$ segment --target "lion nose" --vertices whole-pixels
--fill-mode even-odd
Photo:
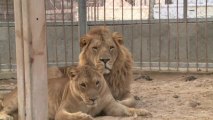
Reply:
[[[107,58],[103,59],[101,57],[100,61],[104,62],[106,64],[110,59]]]
[[[97,101],[97,97],[93,97],[93,98],[88,99],[92,101],[95,102],[96,99]]]

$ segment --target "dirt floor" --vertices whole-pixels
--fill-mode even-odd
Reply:
[[[171,73],[162,73],[157,72],[153,73],[147,73],[142,75],[135,75],[134,77],[135,79],[131,85],[132,89],[132,93],[135,95],[138,100],[137,108],[143,108],[149,110],[153,115],[153,117],[147,117],[149,118],[143,117],[99,117],[95,119],[98,120],[155,120],[213,120],[213,74],[193,74]],[[0,89],[2,86],[7,87],[8,85],[14,87],[14,80],[7,82],[0,80]]]
[[[137,108],[143,108],[149,110],[153,115],[153,117],[146,118],[144,117],[136,117],[138,118],[130,117],[126,118],[116,117],[118,118],[112,117],[107,117],[97,118],[97,120],[130,120],[134,119],[139,120],[193,120],[213,120],[213,74],[192,74],[170,73],[148,73],[150,74],[139,76],[141,75],[136,75],[134,80],[132,84],[132,93],[138,97],[138,101]]]

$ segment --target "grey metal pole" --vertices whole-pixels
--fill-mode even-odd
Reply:
[[[183,14],[185,15],[183,16],[185,21],[187,21],[187,16],[188,12],[187,14],[188,8],[188,0],[184,0],[184,6],[183,4],[184,8],[183,7],[184,12]]]
[[[87,23],[86,12],[87,14],[86,7],[86,0],[79,0],[78,7],[79,17],[78,15],[79,19],[79,39],[82,35],[86,34],[87,30]]]

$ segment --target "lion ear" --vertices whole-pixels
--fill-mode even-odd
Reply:
[[[120,33],[116,32],[113,32],[112,36],[113,40],[119,43],[119,44],[123,44],[123,37]]]
[[[91,36],[87,35],[85,35],[81,37],[80,40],[80,48],[82,48],[89,44],[89,43],[91,40],[92,39]]]
[[[70,67],[72,68],[67,68],[66,72],[67,70],[67,75],[69,78],[71,80],[77,76],[78,72],[77,68],[76,68]]]

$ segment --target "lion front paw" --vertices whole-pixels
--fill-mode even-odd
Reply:
[[[0,113],[0,120],[13,120],[13,117],[10,116],[6,114],[2,113]]]
[[[139,116],[145,116],[152,117],[152,115],[148,110],[142,109],[130,108],[130,111],[131,115],[136,116],[134,115]]]
[[[78,112],[78,116],[80,117],[79,120],[94,120],[92,116],[81,112]]]

